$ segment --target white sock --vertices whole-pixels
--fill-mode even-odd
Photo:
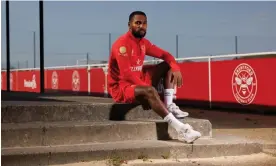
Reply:
[[[164,103],[167,107],[168,106],[171,104],[172,104],[174,96],[174,89],[164,89]]]
[[[164,120],[170,125],[177,131],[178,131],[183,127],[186,125],[184,124],[174,117],[172,113],[169,113],[165,118],[164,116]]]

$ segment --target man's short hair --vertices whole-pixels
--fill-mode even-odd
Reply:
[[[129,21],[131,21],[134,16],[137,15],[145,15],[143,16],[147,17],[145,13],[141,11],[136,11],[132,12],[129,16]]]

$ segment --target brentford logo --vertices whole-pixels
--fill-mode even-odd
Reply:
[[[243,64],[238,65],[234,71],[233,73],[232,80],[232,91],[234,96],[237,101],[238,102],[243,105],[248,105],[253,102],[257,92],[257,78],[255,73],[252,67],[249,65],[245,63],[241,63]]]
[[[72,90],[75,91],[79,91],[80,87],[80,77],[78,71],[75,70],[72,75]]]
[[[58,75],[56,71],[55,70],[52,74],[52,89],[58,89]]]

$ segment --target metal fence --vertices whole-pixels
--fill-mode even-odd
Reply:
[[[256,52],[276,51],[276,37],[272,36],[198,36],[175,34],[168,34],[160,36],[160,34],[151,33],[146,36],[153,43],[169,51],[177,58],[204,56],[212,55],[213,56],[225,54],[247,53]],[[45,67],[56,66],[91,64],[106,62],[110,54],[110,48],[112,44],[122,33],[73,33],[65,33],[47,34],[47,37],[44,43],[45,45]],[[29,32],[14,33],[11,35],[10,46],[11,68],[20,68],[39,67],[39,38],[35,31],[31,31]],[[2,47],[1,57],[2,63],[2,69],[5,69],[6,65],[6,58],[5,60],[6,51],[5,47]],[[154,58],[146,57],[146,60],[151,60]],[[6,38],[4,34],[2,38]]]

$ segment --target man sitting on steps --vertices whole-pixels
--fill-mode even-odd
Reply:
[[[115,102],[122,103],[140,103],[144,109],[151,109],[154,111],[173,127],[179,133],[179,139],[190,143],[202,136],[201,134],[193,129],[189,124],[184,124],[176,118],[183,118],[189,115],[187,112],[183,112],[173,102],[174,88],[177,84],[178,87],[182,86],[182,76],[179,68],[173,56],[166,51],[154,45],[144,37],[146,35],[147,25],[147,18],[145,13],[140,11],[130,13],[128,25],[129,31],[117,39],[112,46],[108,69],[108,90]],[[145,55],[147,55],[164,60],[165,61],[157,65],[147,67],[143,67]],[[164,102],[161,100],[156,88],[161,78],[164,78]]]

